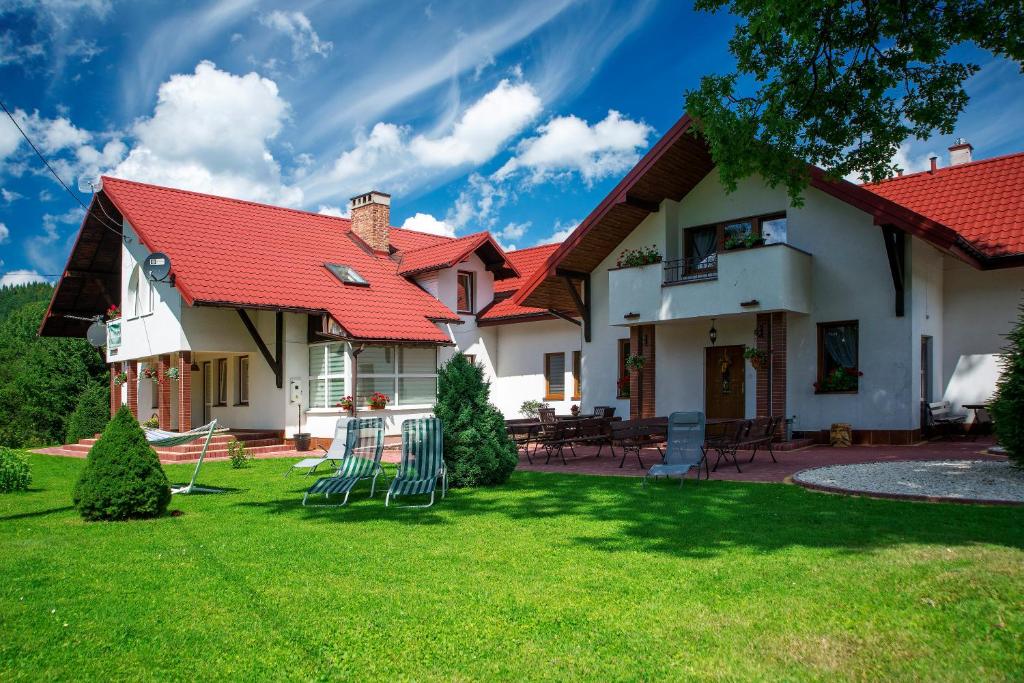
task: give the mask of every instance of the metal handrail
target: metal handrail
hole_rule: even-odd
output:
[[[664,284],[670,284],[717,279],[717,267],[718,253],[713,253],[702,258],[695,257],[666,261],[664,263]]]

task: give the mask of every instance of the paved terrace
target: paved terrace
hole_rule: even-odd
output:
[[[747,463],[749,452],[740,451],[738,457],[742,471],[738,473],[733,465],[723,460],[716,471],[711,471],[711,479],[752,482],[783,482],[797,472],[808,468],[835,465],[893,461],[922,460],[973,460],[982,459],[1005,460],[1005,456],[995,456],[986,452],[993,444],[992,438],[979,438],[975,441],[964,440],[924,442],[909,446],[854,446],[847,448],[833,448],[829,446],[809,446],[798,450],[776,451],[776,464],[766,452],[759,451],[753,463]],[[621,452],[617,449],[613,457],[606,446],[598,457],[596,447],[576,447],[577,458],[566,449],[566,465],[554,456],[546,466],[543,450],[539,450],[530,465],[525,456],[521,456],[519,469],[531,471],[642,477],[650,466],[660,462],[659,452],[655,448],[645,449],[641,455],[644,465],[641,469],[635,455],[630,455],[620,470]],[[711,453],[712,467],[717,456]]]

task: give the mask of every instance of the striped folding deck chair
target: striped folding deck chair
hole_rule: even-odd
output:
[[[402,444],[401,459],[396,477],[392,482],[386,497],[386,507],[393,497],[413,495],[430,495],[430,500],[428,504],[407,507],[429,507],[434,503],[436,486],[440,478],[442,486],[442,499],[447,493],[447,475],[443,455],[443,438],[441,421],[436,417],[405,420],[402,424]]]
[[[344,455],[336,471],[332,476],[319,478],[307,491],[302,502],[303,506],[320,507],[333,507],[346,505],[352,490],[358,482],[367,479],[371,480],[370,498],[374,495],[377,477],[382,474],[381,460],[384,442],[384,423],[381,417],[351,419],[347,424],[346,441],[344,445]],[[307,503],[310,495],[324,494],[325,503],[317,505]],[[342,503],[328,504],[331,495],[345,494]]]

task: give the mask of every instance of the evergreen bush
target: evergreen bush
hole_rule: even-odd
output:
[[[84,438],[89,438],[102,432],[109,420],[110,404],[109,386],[92,382],[81,394],[74,410],[67,421],[66,443],[74,443]]]
[[[26,458],[20,452],[0,446],[0,493],[6,493],[27,490],[31,482],[31,472]]]
[[[1010,459],[1019,466],[1024,467],[1024,302],[1018,306],[1018,319],[1012,330],[1007,336],[1008,342],[1002,353],[1001,362],[1001,376],[997,382],[995,396],[990,405],[990,409],[999,443],[1006,451]]]
[[[116,520],[159,516],[165,512],[171,497],[168,481],[155,452],[149,445],[140,426],[128,408],[124,405],[109,422],[99,439],[89,452],[86,465],[74,491],[74,503],[83,518],[89,520]]]
[[[444,455],[450,485],[454,487],[493,485],[506,482],[518,463],[518,451],[506,432],[503,414],[489,402],[490,383],[483,378],[482,366],[472,364],[464,354],[458,353],[438,370],[438,397],[434,412],[443,423]]]

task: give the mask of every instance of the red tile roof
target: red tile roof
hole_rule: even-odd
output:
[[[519,275],[505,254],[488,232],[479,232],[470,235],[405,251],[400,254],[398,273],[406,276],[453,267],[475,252],[480,252],[480,257],[503,273],[495,273],[496,278],[502,275],[506,278]]]
[[[1017,153],[908,175],[863,186],[870,191],[955,230],[985,256],[994,257],[1024,254],[1024,153]]]
[[[458,316],[433,297],[397,273],[395,262],[390,257],[373,255],[352,234],[349,220],[295,210],[105,177],[103,190],[150,250],[166,252],[171,258],[178,288],[186,302],[246,307],[269,307],[329,313],[352,337],[367,340],[425,341],[443,343],[451,340],[431,320],[459,320]],[[351,266],[370,283],[368,287],[342,285],[324,266],[325,262]],[[397,245],[421,247],[444,242],[446,238],[392,229]]]
[[[556,243],[508,252],[507,257],[521,274],[519,277],[496,281],[494,285],[495,302],[479,313],[478,320],[493,321],[523,316],[547,315],[546,309],[518,305],[513,302],[511,297],[536,270],[543,266],[549,256],[560,246]]]

